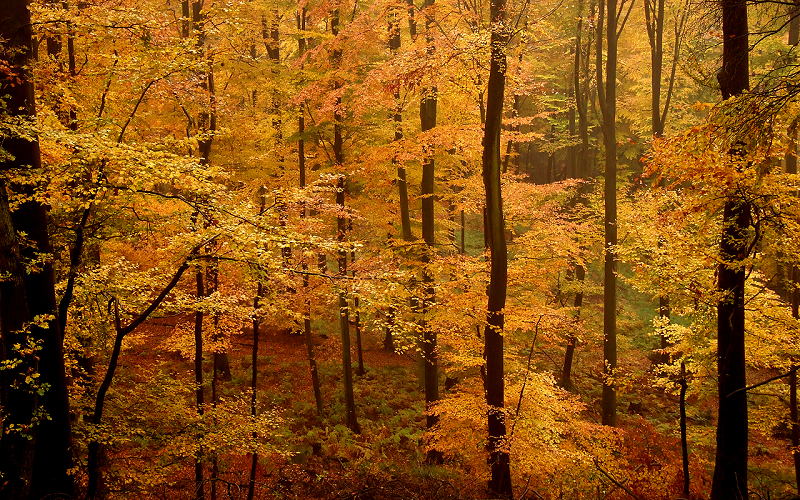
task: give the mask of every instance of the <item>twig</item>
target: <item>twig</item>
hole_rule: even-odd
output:
[[[632,497],[637,500],[643,500],[636,495],[627,487],[623,484],[618,481],[614,478],[606,471],[600,466],[598,460],[595,458],[594,463],[597,469],[604,475],[613,483],[617,486],[621,488],[626,492]]]
[[[743,391],[747,391],[768,383],[788,376],[797,371],[800,366],[796,366],[785,373],[768,379],[750,386],[743,387],[735,390],[727,395],[726,397],[729,397],[739,392]]]

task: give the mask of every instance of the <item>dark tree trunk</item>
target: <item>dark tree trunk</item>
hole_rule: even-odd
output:
[[[340,209],[340,213],[337,219],[337,239],[341,247],[338,253],[338,275],[340,279],[338,299],[341,338],[342,346],[342,358],[347,427],[353,432],[359,434],[361,430],[357,419],[354,398],[349,323],[349,310],[346,293],[347,263],[347,253],[343,246],[346,240],[347,218],[344,213],[346,185],[345,176],[341,171],[343,167],[343,146],[341,104],[341,98],[338,96],[334,113],[334,141],[333,146],[335,169],[339,175],[336,193],[336,202]],[[337,8],[332,12],[330,24],[333,37],[339,36],[339,12]],[[340,67],[342,54],[341,50],[337,49],[333,51],[333,61],[334,67]],[[336,90],[341,87],[341,83],[337,81],[335,85]]]
[[[602,425],[616,426],[617,393],[613,378],[617,364],[616,313],[617,296],[616,291],[616,256],[613,249],[617,244],[617,185],[616,90],[618,23],[617,0],[606,0],[606,12],[601,1],[599,12],[600,18],[598,25],[597,50],[598,66],[597,70],[598,92],[602,114],[602,125],[605,147],[604,216],[605,235],[604,266],[604,346],[603,351],[604,355],[602,403]],[[602,70],[602,42],[604,38],[607,46],[606,55],[605,76]],[[603,34],[603,15],[606,19],[605,38]]]
[[[790,409],[791,431],[791,436],[792,446],[795,451],[792,453],[795,471],[796,487],[800,495],[800,452],[797,451],[800,447],[800,424],[798,421],[797,396],[797,365],[793,364],[791,368],[792,370],[789,379],[790,399],[789,403]]]
[[[491,493],[509,498],[513,496],[508,452],[506,448],[506,427],[504,409],[504,366],[503,341],[504,315],[507,287],[507,251],[500,179],[500,135],[502,127],[502,120],[506,64],[505,50],[509,35],[504,26],[506,4],[505,0],[496,0],[491,3],[491,60],[487,96],[486,119],[482,163],[486,200],[486,229],[491,257],[490,282],[488,292],[487,324],[484,332],[486,364],[486,379],[485,383],[487,404],[490,408],[488,415],[488,436],[487,447],[490,454],[491,475],[488,486]]]
[[[583,27],[583,16],[582,3],[580,3],[580,16],[577,26],[574,81],[576,104],[576,110],[578,117],[578,131],[580,139],[580,146],[578,150],[577,167],[577,176],[584,179],[589,176],[589,127],[588,114],[590,70],[589,65],[592,44],[591,38],[587,39],[585,56],[583,58],[583,45],[582,41]],[[590,9],[590,16],[594,18],[594,2]]]
[[[578,338],[574,335],[569,335],[560,383],[561,387],[568,390],[572,389],[571,373],[573,361],[575,346]],[[574,302],[575,313],[574,322],[577,327],[580,317],[580,311],[582,306],[583,294],[583,286],[585,278],[585,268],[580,264],[575,264],[575,279],[579,284],[580,289],[576,292]]]
[[[391,161],[397,166],[398,188],[402,233],[404,241],[409,242],[414,240],[411,229],[406,174],[405,166],[394,157]],[[401,45],[400,28],[396,12],[389,24],[390,33],[389,46],[392,53],[395,56]],[[396,105],[393,117],[395,123],[394,140],[399,141],[403,139],[402,126],[402,107],[399,93],[395,91],[394,96]]]
[[[360,304],[359,298],[356,294],[353,301],[354,305],[354,325],[356,333],[356,347],[358,367],[356,371],[356,375],[363,376],[365,372],[363,357],[363,352],[361,331],[360,314],[359,308]],[[351,265],[355,263],[355,250],[351,250]],[[349,230],[352,232],[352,218],[348,223]],[[351,274],[355,281],[355,270],[351,270]]]
[[[751,209],[748,203],[733,194],[725,202],[723,217],[723,232],[720,245],[720,255],[722,262],[719,267],[718,289],[722,297],[718,305],[718,349],[717,354],[719,393],[719,415],[716,440],[717,447],[711,493],[711,500],[744,499],[748,498],[747,481],[748,426],[745,362],[745,325],[744,292],[746,271],[743,264],[748,249],[747,230],[751,222]],[[749,70],[747,5],[745,0],[722,0],[723,64],[718,76],[723,99],[739,95],[749,88]],[[730,153],[735,162],[744,153],[734,148]]]
[[[800,425],[798,421],[797,398],[797,378],[796,371],[793,371],[789,378],[791,434],[792,446],[794,450],[800,450]],[[797,288],[800,270],[793,264],[788,271],[789,277],[787,291],[793,318],[800,319],[800,293]],[[789,154],[785,156],[786,172],[790,174],[797,174],[797,129],[798,123],[795,119],[788,129],[789,141]],[[800,42],[800,6],[796,3],[790,7],[789,45],[797,46]],[[800,452],[796,451],[792,453],[795,471],[796,487],[799,496],[800,494]],[[793,359],[792,371],[798,367]]]
[[[38,367],[40,383],[51,386],[38,401],[50,418],[40,420],[35,430],[36,438],[23,448],[34,444],[37,450],[33,456],[33,482],[29,484],[32,497],[39,498],[50,495],[72,495],[74,488],[74,478],[66,472],[72,467],[70,415],[62,348],[62,333],[59,328],[58,313],[54,288],[54,272],[49,258],[40,270],[24,274],[25,296],[19,299],[27,303],[27,313],[31,319],[39,315],[54,315],[47,328],[31,327],[32,336],[41,342]],[[30,73],[30,66],[33,59],[31,22],[27,0],[8,0],[3,7],[3,14],[0,18],[0,35],[6,42],[0,59],[12,74],[5,75],[13,82],[2,82],[5,108],[12,116],[33,118],[36,114],[33,82]],[[52,250],[47,229],[47,207],[34,200],[22,203],[11,216],[14,231],[26,233],[33,246],[16,247],[22,259],[32,258],[36,254],[51,254]],[[14,159],[0,164],[0,169],[4,172],[28,167],[36,169],[42,166],[38,141],[19,137],[6,137],[2,146]],[[24,477],[28,477],[29,469],[27,462],[18,462]],[[21,190],[32,193],[33,188],[20,186]]]
[[[789,381],[790,401],[791,439],[793,450],[800,450],[800,423],[798,420],[797,397],[797,376],[796,372],[797,366],[796,360],[793,359]],[[791,270],[791,282],[792,286],[790,294],[791,302],[792,317],[796,319],[800,319],[800,293],[797,289],[798,275],[798,268],[793,266]],[[792,453],[795,471],[796,487],[800,496],[800,452],[796,451]]]
[[[688,453],[687,427],[686,416],[686,393],[688,384],[685,363],[681,361],[680,398],[679,404],[680,416],[680,429],[681,439],[682,459],[683,473],[684,477],[683,486],[683,494],[687,499],[690,494],[689,456]]]
[[[97,393],[92,420],[93,425],[101,424],[104,407],[105,397],[112,383],[120,354],[123,340],[125,336],[133,331],[150,316],[177,284],[184,272],[188,267],[188,259],[177,271],[171,280],[154,301],[150,304],[146,310],[127,325],[122,328],[119,310],[119,305],[115,297],[113,301],[114,311],[115,340],[107,371]],[[90,500],[95,498],[100,487],[99,457],[101,452],[101,443],[97,441],[90,441],[88,447],[87,469],[88,475],[88,482],[86,498]]]
[[[194,366],[196,390],[196,412],[202,418],[204,411],[203,363],[203,320],[204,314],[202,310],[198,309],[195,314],[195,325],[194,329],[195,343],[195,351]],[[202,500],[205,496],[204,491],[204,483],[202,457],[203,450],[201,449],[195,458],[195,498]],[[196,296],[199,301],[205,296],[204,279],[202,270],[198,269],[195,274],[196,282]]]
[[[24,376],[28,371],[34,372],[38,369],[36,359],[22,359],[24,363],[19,366],[19,370],[0,370],[0,404],[3,408],[2,435],[0,442],[0,470],[4,471],[3,481],[0,485],[0,497],[26,499],[30,491],[33,469],[35,439],[28,439],[28,435],[35,437],[35,427],[24,431],[12,431],[12,427],[25,429],[30,425],[37,402],[35,395],[25,389]],[[15,344],[26,345],[26,335],[20,333],[30,320],[24,284],[25,269],[19,249],[17,235],[12,222],[7,193],[4,180],[0,180],[0,271],[6,278],[0,281],[0,361],[20,360],[20,354],[13,349]]]
[[[437,335],[425,317],[435,299],[434,278],[427,266],[433,259],[435,233],[434,222],[435,217],[434,204],[434,179],[435,165],[434,156],[435,150],[432,144],[423,145],[424,152],[421,187],[422,236],[426,247],[423,259],[423,270],[424,292],[421,300],[422,324],[422,348],[424,360],[424,380],[426,404],[427,410],[439,399],[437,345]],[[423,89],[423,96],[420,106],[421,129],[423,132],[435,128],[437,117],[437,87]],[[431,11],[435,0],[424,0],[427,49],[426,53],[428,58],[432,58],[434,54],[433,35],[432,31],[434,22]],[[443,455],[436,450],[428,450],[427,461],[440,464]],[[427,414],[426,429],[432,429],[438,422],[437,415]]]
[[[311,299],[307,296],[304,306],[304,334],[306,342],[312,386],[318,415],[322,416],[324,412],[319,376],[315,355],[314,342],[311,325]],[[305,131],[305,119],[302,104],[298,111],[298,159],[300,187],[304,189],[307,185],[307,176],[304,135]],[[307,8],[303,7],[298,11],[297,22],[297,28],[302,32],[306,31]],[[298,54],[300,58],[305,54],[306,40],[302,36],[298,40]],[[303,275],[303,286],[308,294],[310,286],[310,277],[307,273]],[[307,214],[307,209],[304,203],[301,208],[301,217],[305,218]],[[308,264],[304,258],[301,266],[304,272],[308,272]]]
[[[263,285],[259,282],[254,300],[254,311],[252,323],[253,331],[253,344],[251,352],[251,400],[250,404],[251,418],[255,421],[257,414],[257,386],[259,334],[260,318],[258,314],[259,300],[263,292]],[[254,451],[252,454],[251,465],[248,481],[247,500],[253,500],[254,496],[255,484],[258,460],[258,453]],[[258,437],[257,432],[254,430],[251,436],[255,444]]]

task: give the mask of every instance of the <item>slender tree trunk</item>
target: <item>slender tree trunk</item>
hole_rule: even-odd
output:
[[[606,0],[606,13],[603,12],[603,4],[601,3],[597,42],[598,43],[597,56],[599,65],[597,70],[598,82],[598,94],[603,117],[602,124],[605,148],[604,215],[605,236],[604,261],[604,355],[602,403],[602,425],[616,426],[616,412],[617,398],[616,389],[613,379],[617,363],[616,320],[616,257],[614,248],[617,244],[617,188],[616,89],[618,25],[617,0]],[[607,47],[604,83],[602,68],[602,41],[605,38]],[[603,36],[603,16],[606,16],[605,37]]]
[[[510,472],[509,455],[507,448],[504,406],[504,358],[503,349],[504,315],[507,287],[507,251],[500,179],[500,134],[502,127],[502,120],[506,64],[505,50],[508,39],[508,34],[504,25],[506,4],[505,0],[496,0],[491,3],[491,57],[487,97],[485,133],[483,143],[483,176],[486,198],[486,222],[489,247],[491,254],[491,270],[488,294],[487,324],[484,331],[486,364],[486,400],[490,410],[488,414],[488,436],[487,447],[490,454],[491,476],[488,487],[491,493],[506,497],[513,497]]]
[[[797,397],[797,378],[796,371],[792,371],[789,380],[790,401],[791,439],[793,449],[792,453],[795,471],[796,487],[799,496],[800,494],[800,422],[798,422]],[[800,277],[800,269],[793,264],[789,270],[789,279],[788,294],[793,318],[800,319],[800,293],[798,289],[798,277]],[[788,129],[790,150],[785,159],[787,174],[797,174],[797,131],[798,123],[796,119]],[[800,45],[800,4],[796,2],[790,8],[789,44],[795,46]],[[794,359],[792,365],[793,370],[798,368]]]
[[[201,419],[204,413],[203,363],[203,320],[204,314],[202,310],[198,309],[195,314],[195,326],[194,330],[195,342],[195,348],[194,369],[196,389],[195,393],[196,399],[196,412]],[[195,498],[201,500],[205,498],[204,487],[204,478],[202,460],[203,451],[201,446],[195,459]],[[205,296],[203,269],[198,269],[195,274],[196,282],[196,296],[199,301]],[[197,437],[202,440],[202,435]]]
[[[105,397],[112,383],[121,349],[124,336],[133,331],[149,317],[178,283],[183,273],[188,267],[188,257],[168,284],[142,314],[137,317],[126,326],[122,328],[119,312],[119,305],[115,297],[113,300],[114,304],[114,314],[115,340],[106,374],[98,390],[92,419],[92,423],[97,426],[101,423]],[[88,482],[86,498],[90,500],[94,499],[99,489],[99,472],[98,467],[101,444],[98,440],[89,441],[87,462]],[[189,258],[196,252],[193,251]]]
[[[404,165],[396,156],[392,158],[392,163],[396,165],[400,215],[403,241],[407,243],[414,241],[414,237],[411,228],[408,193],[406,170]],[[390,31],[389,46],[392,56],[396,55],[401,46],[401,38],[398,12],[394,11],[390,19],[389,26]],[[402,122],[402,105],[399,92],[393,94],[395,105],[395,111],[393,117],[395,123],[394,138],[396,142],[403,139]],[[394,352],[394,342],[392,330],[396,311],[392,306],[387,313],[387,325],[384,343],[384,350]],[[416,24],[414,20],[413,0],[409,0],[409,27],[412,37],[416,37]]]
[[[791,438],[793,451],[792,453],[795,471],[796,487],[800,495],[800,451],[800,422],[798,422],[797,395],[797,376],[796,372],[797,366],[794,362],[791,367],[792,371],[789,378],[790,399],[789,403],[790,409],[791,431]]]
[[[797,371],[792,371],[789,380],[790,401],[791,439],[793,450],[793,459],[795,471],[796,487],[800,496],[800,423],[798,420],[797,397]],[[796,266],[791,267],[791,285],[790,292],[792,317],[796,319],[800,319],[800,293],[797,288],[798,276],[800,272]],[[793,359],[791,369],[796,370],[797,366],[796,360]]]
[[[356,336],[356,347],[358,366],[356,374],[362,377],[365,373],[363,357],[363,352],[361,330],[359,303],[359,298],[357,294],[353,299],[354,305],[354,316]],[[355,263],[355,250],[351,250],[351,265]],[[350,230],[352,233],[352,218],[348,224]],[[355,270],[351,270],[351,274],[355,281]]]
[[[679,407],[680,411],[680,427],[683,471],[684,478],[683,485],[683,494],[687,499],[690,494],[689,456],[688,453],[687,427],[686,416],[686,403],[687,377],[685,363],[681,362],[680,397]]]
[[[565,355],[560,384],[564,389],[571,390],[572,386],[571,375],[575,346],[577,339],[576,335],[572,334],[569,337]],[[585,278],[585,268],[580,264],[575,264],[575,278],[579,283],[579,290],[576,292],[574,302],[575,313],[574,322],[577,327],[580,317],[580,311],[582,306],[583,294],[583,286]]]
[[[424,153],[420,193],[422,198],[422,235],[426,247],[423,259],[423,272],[424,292],[421,299],[422,325],[422,350],[425,361],[424,370],[426,409],[430,408],[439,398],[438,377],[437,334],[430,326],[427,315],[435,298],[434,278],[428,267],[433,258],[435,233],[434,222],[435,217],[434,200],[434,179],[435,163],[434,158],[435,150],[432,144],[423,145]],[[420,106],[421,129],[423,133],[436,127],[437,113],[437,87],[423,89],[423,96]],[[434,20],[432,11],[435,0],[424,0],[427,49],[426,54],[431,60],[434,54],[433,31]],[[430,463],[441,463],[442,454],[436,450],[429,450],[427,458]],[[439,422],[436,415],[428,414],[426,424],[429,431]]]
[[[394,156],[392,162],[397,165],[398,189],[403,240],[407,242],[413,241],[414,239],[411,229],[408,194],[406,174],[405,166]],[[394,116],[395,127],[394,140],[399,141],[403,139],[401,106],[399,93],[394,94],[396,106]],[[400,38],[399,27],[394,23],[392,39],[390,37],[390,45],[394,54],[400,47]]]
[[[334,140],[333,147],[335,167],[339,176],[336,193],[336,202],[340,209],[340,213],[337,219],[337,239],[340,245],[338,256],[338,274],[340,278],[340,290],[338,295],[340,327],[342,347],[342,357],[347,427],[354,433],[359,434],[361,430],[357,419],[354,398],[349,323],[349,311],[346,292],[347,264],[347,252],[343,247],[346,240],[347,218],[344,213],[346,185],[345,176],[343,172],[343,146],[342,129],[341,98],[338,96],[334,113]],[[331,30],[334,37],[339,35],[339,10],[335,9],[331,15]],[[337,49],[333,51],[334,67],[340,67],[342,54],[341,50]],[[334,84],[337,90],[342,85],[338,81]]]
[[[311,299],[307,296],[304,306],[304,334],[306,342],[310,373],[318,416],[322,416],[324,412],[319,376],[315,355],[315,349],[311,326]],[[305,119],[302,104],[299,108],[298,121],[298,160],[300,187],[304,189],[307,185],[307,178],[304,135],[305,131]],[[303,33],[306,29],[306,8],[302,7],[298,12],[297,27]],[[306,40],[303,36],[298,41],[298,53],[300,58],[304,55],[306,47]],[[310,277],[307,273],[303,275],[303,287],[308,295],[310,291]],[[301,208],[301,217],[306,218],[307,209],[304,203]],[[308,265],[304,258],[301,268],[304,272],[308,271]]]
[[[751,207],[745,200],[732,195],[725,202],[722,224],[723,230],[720,246],[721,263],[719,267],[718,287],[721,297],[718,307],[718,349],[717,353],[719,396],[719,416],[717,430],[717,448],[710,500],[746,499],[748,495],[747,484],[748,425],[745,362],[745,328],[744,293],[746,272],[744,264],[748,247],[747,230],[751,222]],[[723,64],[718,76],[723,99],[739,95],[749,88],[749,59],[747,5],[745,0],[722,0]],[[730,152],[732,159],[737,160],[744,152],[735,149]]]
[[[258,352],[260,331],[259,300],[263,293],[263,285],[259,282],[254,300],[254,310],[252,323],[253,331],[253,344],[251,352],[251,400],[250,404],[251,418],[254,423],[257,416],[257,385],[258,363]],[[258,454],[255,450],[252,454],[251,467],[248,481],[247,500],[253,500],[254,496],[255,484],[258,461]],[[259,436],[256,431],[253,431],[251,436],[254,444]],[[263,211],[263,200],[262,207],[261,211]]]

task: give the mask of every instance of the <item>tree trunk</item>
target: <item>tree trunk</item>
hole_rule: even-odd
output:
[[[184,272],[188,267],[188,258],[177,271],[170,282],[144,312],[126,326],[122,328],[119,312],[119,305],[115,297],[113,301],[114,305],[114,318],[115,340],[107,371],[97,393],[92,419],[92,423],[97,426],[101,423],[104,407],[105,397],[113,381],[121,350],[124,336],[133,331],[150,316],[177,284]],[[100,487],[99,457],[101,453],[101,444],[98,440],[89,441],[87,462],[88,476],[88,482],[86,498],[92,500],[96,495]]]
[[[687,428],[686,415],[686,404],[687,378],[685,363],[681,362],[680,397],[679,405],[680,415],[680,427],[683,471],[684,478],[683,485],[683,494],[687,499],[690,494],[689,456],[688,453]]]
[[[720,245],[721,263],[719,267],[718,289],[722,297],[718,305],[718,347],[717,356],[719,391],[719,415],[716,438],[717,448],[710,500],[746,499],[748,495],[747,482],[748,424],[745,363],[745,324],[744,293],[746,272],[743,262],[747,256],[747,230],[751,222],[751,208],[747,202],[732,194],[725,202],[722,222],[723,232]],[[749,88],[749,58],[747,9],[746,0],[722,0],[723,64],[718,76],[723,99],[739,95]],[[734,149],[729,153],[735,158],[742,155],[742,151]]]
[[[23,361],[16,373],[11,370],[0,370],[0,403],[3,409],[2,434],[0,441],[0,468],[3,472],[3,481],[0,485],[0,497],[25,499],[29,495],[33,471],[35,436],[35,427],[28,429],[38,402],[35,394],[25,390],[24,377],[27,372],[34,372],[38,369],[36,359],[22,359],[14,348],[14,344],[25,345],[27,336],[22,331],[25,325],[31,318],[28,310],[26,293],[24,285],[25,269],[19,250],[17,235],[12,222],[7,193],[4,180],[0,178],[0,271],[6,278],[0,281],[0,361],[4,362],[19,359]],[[11,428],[27,429],[15,431]]]
[[[195,314],[195,326],[194,330],[195,342],[195,353],[194,366],[196,390],[196,411],[198,416],[202,417],[204,413],[203,363],[203,339],[202,335],[203,327],[203,318],[204,314],[202,310],[198,309]],[[204,489],[204,483],[202,459],[203,450],[201,448],[195,458],[195,498],[201,500],[205,498]],[[203,273],[202,269],[198,269],[195,274],[196,282],[196,296],[199,302],[205,295]],[[199,440],[203,436],[198,436]]]
[[[336,197],[336,203],[341,208],[337,221],[337,237],[340,247],[338,254],[338,271],[340,290],[338,296],[340,327],[342,347],[342,358],[347,427],[354,433],[359,434],[361,430],[357,419],[354,399],[349,324],[349,311],[346,292],[347,264],[347,254],[343,246],[346,239],[347,218],[344,213],[346,185],[345,176],[343,172],[343,146],[342,129],[341,98],[337,97],[334,113],[334,140],[333,147],[335,168],[339,176],[337,184]],[[339,36],[339,10],[335,9],[332,13],[330,23],[333,36]],[[342,54],[341,50],[337,49],[333,51],[333,67],[340,67]],[[340,89],[341,83],[337,80],[335,84],[335,89]]]
[[[263,285],[259,282],[254,300],[254,313],[252,322],[253,332],[253,344],[251,354],[251,400],[250,404],[251,418],[255,421],[257,414],[257,386],[259,334],[260,318],[258,315],[259,299],[263,292]],[[247,500],[253,500],[254,496],[255,484],[258,460],[258,454],[255,450],[252,454],[251,467],[248,481]],[[251,436],[255,444],[258,437],[257,432],[254,430]]]
[[[488,486],[491,493],[506,497],[513,497],[506,437],[504,405],[503,343],[504,315],[507,287],[507,251],[500,179],[500,135],[502,127],[502,120],[506,64],[505,50],[509,35],[504,27],[506,0],[496,0],[491,3],[491,60],[487,96],[486,119],[482,161],[483,176],[486,198],[486,226],[491,259],[490,283],[488,293],[487,324],[484,331],[486,364],[486,400],[490,409],[488,415],[488,436],[487,447],[490,454],[491,477]]]
[[[437,340],[436,332],[431,328],[426,316],[435,298],[434,278],[428,267],[433,258],[435,233],[434,222],[435,217],[434,204],[434,177],[435,165],[434,156],[435,150],[432,144],[423,145],[424,152],[421,187],[422,236],[425,243],[425,253],[423,257],[423,273],[424,291],[421,299],[423,356],[425,361],[424,370],[424,380],[426,403],[426,409],[430,409],[431,405],[439,400],[438,377]],[[437,113],[437,87],[423,89],[423,96],[420,106],[421,129],[423,133],[436,127]],[[432,31],[434,22],[432,11],[434,0],[424,0],[427,49],[426,54],[430,60],[434,55],[433,35]],[[441,463],[442,454],[436,450],[429,450],[427,460],[432,463]],[[437,415],[428,414],[426,424],[428,431],[438,423]]]
[[[72,467],[70,416],[62,347],[62,333],[60,329],[54,287],[55,278],[52,264],[48,258],[40,270],[24,274],[25,296],[15,300],[26,302],[27,314],[30,319],[40,315],[54,315],[47,328],[31,327],[32,337],[41,342],[38,369],[40,383],[49,384],[49,388],[37,401],[50,418],[40,420],[35,429],[36,438],[20,448],[11,438],[9,446],[15,446],[12,460],[26,458],[18,463],[20,476],[29,478],[28,446],[35,446],[32,467],[33,479],[23,489],[31,488],[31,495],[36,498],[61,495],[71,496],[74,490],[74,477],[66,472]],[[27,0],[10,0],[5,2],[0,22],[0,37],[5,40],[5,48],[0,59],[10,72],[5,76],[10,82],[0,81],[6,95],[2,97],[4,108],[12,116],[33,119],[36,114],[34,91],[30,68],[33,59],[31,22]],[[48,255],[52,253],[47,227],[47,207],[34,199],[20,205],[11,216],[14,233],[25,232],[33,246],[21,246],[14,245],[23,261],[38,254]],[[0,171],[6,172],[24,168],[40,169],[41,161],[38,141],[20,137],[6,137],[2,146],[14,159],[0,163]],[[12,325],[17,323],[15,319],[24,317],[24,310],[19,310],[21,316],[9,317]],[[32,195],[34,188],[19,186],[20,190]],[[15,419],[27,411],[20,407]],[[9,232],[9,243],[15,240]],[[13,356],[12,352],[5,352],[5,356]],[[13,267],[13,259],[8,263]]]
[[[354,304],[354,325],[356,332],[356,347],[358,367],[356,371],[357,375],[362,376],[365,374],[365,370],[364,366],[362,341],[359,305],[359,297],[356,295],[353,300]],[[351,250],[351,265],[355,263],[355,250]],[[349,229],[352,233],[352,218],[348,223]],[[355,282],[355,270],[351,270],[351,274]]]
[[[618,25],[617,18],[617,0],[606,0],[606,12],[604,13],[602,2],[600,8],[600,20],[598,24],[597,51],[598,62],[602,63],[602,40],[605,38],[607,44],[605,74],[605,83],[603,79],[602,64],[597,68],[598,84],[598,93],[602,115],[602,128],[604,136],[605,150],[604,213],[605,240],[604,259],[604,336],[603,359],[602,424],[616,427],[616,417],[617,395],[613,378],[617,363],[616,320],[616,257],[614,248],[617,244],[617,188],[616,89]],[[605,14],[606,19],[605,36],[603,37],[603,18]]]
[[[314,342],[311,325],[311,299],[307,296],[304,306],[304,322],[303,329],[306,343],[309,366],[317,412],[320,418],[324,412],[319,376],[315,356]],[[298,111],[298,154],[299,180],[301,189],[307,187],[307,177],[304,134],[305,134],[305,120],[303,106],[300,105]],[[302,7],[298,12],[297,23],[297,29],[303,33],[306,29],[306,7]],[[298,56],[302,58],[305,52],[306,40],[303,36],[298,41]],[[308,295],[310,286],[310,277],[307,273],[303,275],[303,286]],[[301,208],[300,217],[305,218],[307,214],[307,209],[304,203]],[[308,264],[304,258],[301,266],[304,272],[308,272]]]
[[[560,382],[560,386],[567,390],[572,390],[571,372],[573,361],[575,345],[578,338],[574,335],[569,335],[568,342],[565,354],[565,358]],[[579,283],[579,290],[575,293],[574,305],[575,311],[574,322],[577,327],[580,317],[580,308],[582,307],[583,293],[583,286],[585,278],[585,268],[580,264],[575,264],[575,278]]]

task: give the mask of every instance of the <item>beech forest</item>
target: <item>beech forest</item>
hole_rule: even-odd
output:
[[[797,392],[800,357],[800,0],[0,0],[0,499],[17,500],[680,500],[795,500],[800,498],[800,427]]]

